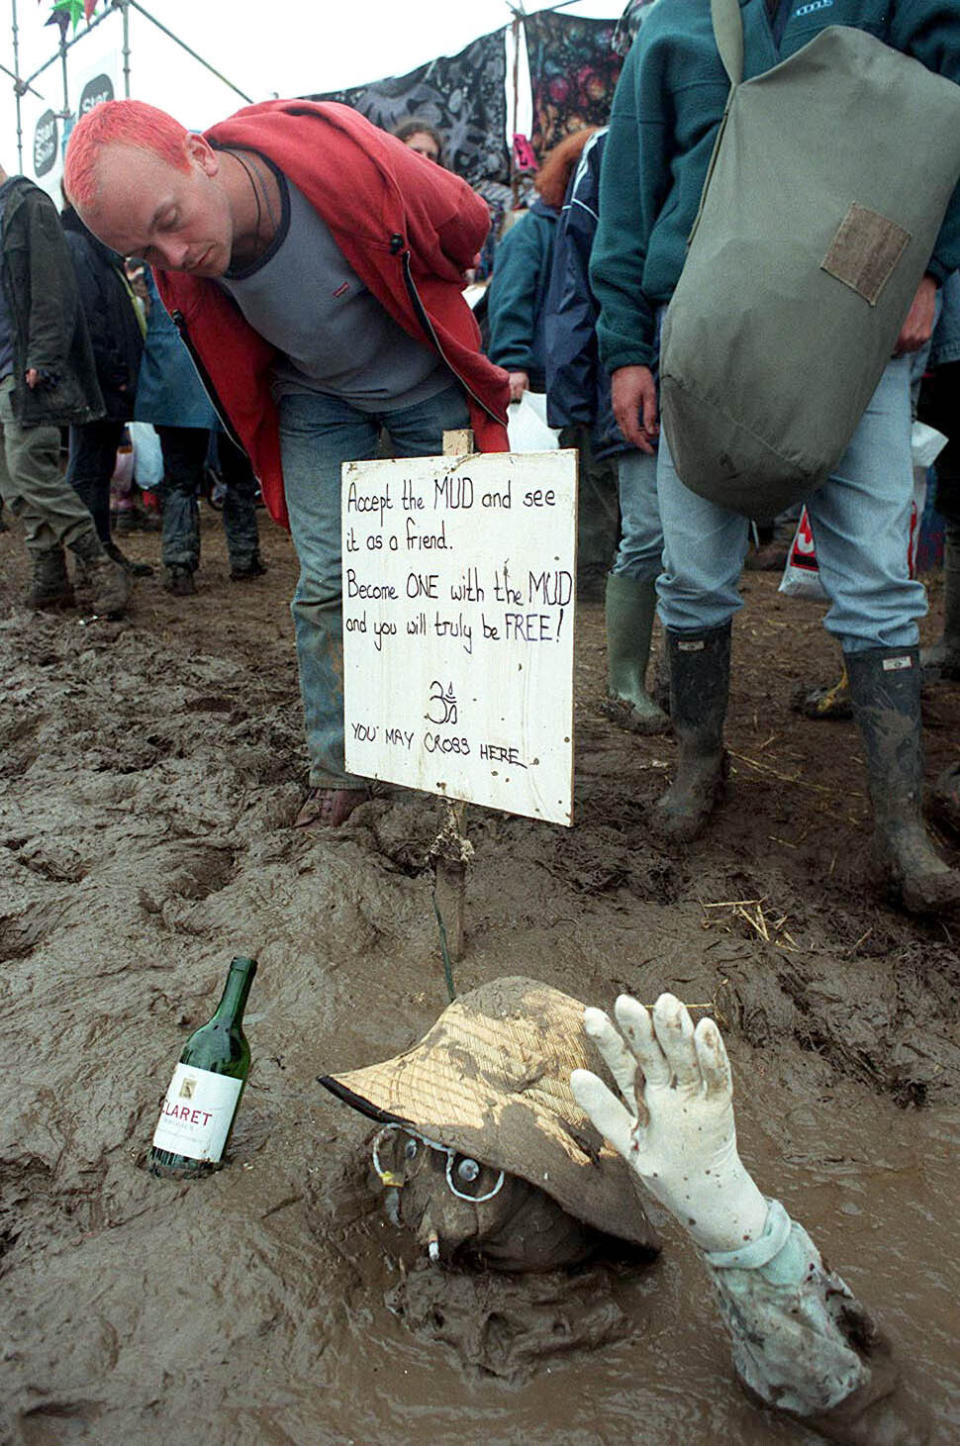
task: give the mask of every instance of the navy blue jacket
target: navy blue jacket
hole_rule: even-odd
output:
[[[600,457],[630,450],[615,422],[611,404],[610,377],[600,362],[596,330],[599,308],[589,281],[589,261],[598,222],[600,170],[607,132],[605,127],[589,139],[570,182],[564,206],[556,230],[551,277],[546,307],[545,338],[547,407],[548,424],[558,429],[582,424],[590,428],[594,455]]]
[[[128,422],[132,417],[143,345],[143,336],[131,292],[124,279],[122,259],[90,232],[73,209],[68,207],[61,213],[61,222],[73,262],[80,297],[92,344],[97,373],[108,420]]]

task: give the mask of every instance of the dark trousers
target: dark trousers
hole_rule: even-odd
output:
[[[195,571],[200,561],[199,498],[203,488],[210,433],[205,429],[157,425],[164,462],[164,476],[161,490],[163,505],[163,563],[166,568],[181,567]],[[231,569],[247,570],[258,553],[258,528],[255,503],[257,483],[246,455],[221,432],[217,437],[221,474],[226,485],[222,514]]]
[[[937,482],[936,507],[955,531],[960,525],[960,427],[957,422],[960,408],[960,361],[943,364],[923,381],[918,412],[920,420],[942,432],[949,440],[934,464]]]
[[[98,536],[103,543],[110,541],[110,486],[116,463],[117,451],[123,436],[124,422],[104,419],[86,424],[71,426],[69,430],[69,458],[67,478],[92,515]]]

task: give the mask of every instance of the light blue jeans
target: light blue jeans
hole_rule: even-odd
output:
[[[610,573],[629,577],[639,581],[651,580],[657,577],[662,567],[663,536],[657,494],[657,457],[636,449],[619,455],[617,459],[621,528],[620,544]]]
[[[360,788],[365,781],[345,772],[344,751],[341,538],[341,467],[344,462],[376,458],[381,426],[388,430],[396,457],[441,455],[443,432],[470,426],[465,394],[456,383],[435,396],[405,409],[368,414],[333,396],[310,393],[286,394],[279,400],[280,436],[285,495],[293,539],[301,570],[292,606],[310,773],[310,787]]]
[[[911,357],[905,356],[889,362],[848,447],[828,481],[807,502],[822,584],[831,602],[824,624],[849,653],[879,647],[908,648],[918,643],[917,620],[927,612],[925,588],[909,578],[907,557],[913,481],[910,445],[911,412],[910,399]],[[664,536],[664,569],[657,584],[662,625],[679,632],[702,631],[724,625],[742,605],[737,585],[748,544],[749,520],[694,494],[680,482],[662,432],[658,455],[657,485]]]

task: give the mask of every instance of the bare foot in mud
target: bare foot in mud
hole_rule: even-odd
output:
[[[294,828],[336,828],[342,825],[359,805],[367,800],[368,794],[365,789],[353,790],[349,789],[315,788],[310,790],[294,822]]]

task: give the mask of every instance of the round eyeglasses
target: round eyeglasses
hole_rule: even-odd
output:
[[[396,1122],[385,1125],[374,1138],[372,1144],[372,1161],[374,1169],[383,1184],[399,1189],[404,1183],[397,1170],[384,1166],[381,1156],[388,1142],[392,1142],[395,1150],[402,1140],[403,1161],[410,1163],[417,1158],[421,1144],[446,1156],[445,1176],[447,1185],[453,1195],[471,1203],[483,1203],[493,1198],[502,1188],[505,1176],[503,1170],[499,1170],[494,1187],[480,1193],[483,1182],[482,1177],[487,1168],[477,1161],[423,1135],[409,1126]]]

